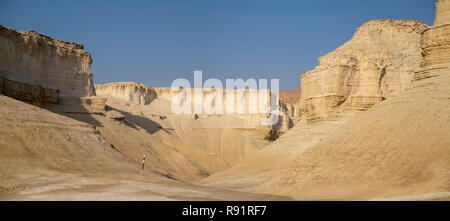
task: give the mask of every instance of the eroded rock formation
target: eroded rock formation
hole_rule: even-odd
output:
[[[134,82],[122,82],[118,83],[112,83],[101,85],[95,85],[96,94],[99,96],[104,96],[114,98],[121,99],[125,102],[130,105],[148,105],[151,101],[157,97],[156,91],[152,88],[148,86]]]
[[[59,89],[61,97],[83,97],[95,95],[94,87],[92,79],[91,68],[92,59],[89,53],[83,50],[83,45],[54,39],[44,35],[31,31],[24,31],[18,32],[14,30],[0,25],[0,72],[4,78],[15,81],[35,85],[40,85],[46,88],[55,89]]]
[[[0,94],[6,95],[15,99],[27,102],[37,105],[54,104],[59,104],[59,95],[60,93],[58,89],[51,89],[43,87],[40,85],[33,85],[7,79],[0,76]]]
[[[273,95],[270,90],[261,90],[239,89],[231,90],[223,89],[220,97],[217,89],[201,91],[200,100],[196,100],[195,95],[195,89],[183,89],[173,90],[168,87],[151,87],[134,82],[119,82],[100,85],[94,85],[97,95],[108,99],[108,103],[112,106],[121,106],[122,109],[126,107],[126,111],[145,115],[155,115],[168,116],[176,114],[171,109],[171,103],[173,99],[182,94],[185,99],[180,101],[180,106],[182,106],[182,102],[190,102],[190,112],[182,115],[193,115],[195,119],[206,117],[210,118],[218,115],[242,115],[239,118],[246,116],[246,120],[240,121],[241,125],[237,124],[233,127],[262,128],[260,119],[268,117],[268,112],[263,113],[261,110],[268,110]],[[280,118],[277,124],[265,128],[284,132],[293,126],[293,119],[295,116],[295,109],[293,105],[280,102],[279,105]],[[235,107],[230,109],[235,112],[229,114],[227,107],[229,98],[234,100],[230,103]],[[203,106],[202,113],[194,115],[199,106]],[[204,107],[209,103],[214,110],[208,110]],[[212,128],[221,128],[221,124],[209,126]],[[222,112],[217,114],[215,107],[219,107]]]
[[[450,1],[448,0],[439,0],[436,4],[436,15],[435,19],[434,26],[444,25],[445,24],[449,24],[450,22]]]
[[[436,14],[435,25],[424,31],[422,38],[421,44],[423,51],[423,60],[420,69],[415,73],[414,78],[415,81],[440,75],[450,67],[450,0],[441,0],[436,3],[437,10]]]
[[[262,125],[261,120],[269,117],[267,113],[251,112],[250,108],[255,108],[257,112],[260,104],[264,107],[269,107],[272,94],[268,91],[252,91],[248,89],[223,90],[222,101],[208,98],[215,92],[219,95],[220,90],[203,91],[200,97],[203,103],[209,102],[213,108],[221,104],[223,108],[223,114],[206,112],[195,114],[194,109],[200,105],[195,98],[195,89],[180,88],[173,90],[168,87],[151,87],[129,82],[96,85],[97,95],[107,98],[107,110],[115,110],[121,112],[126,118],[126,125],[130,125],[144,133],[139,133],[139,138],[128,139],[131,135],[125,134],[125,130],[121,132],[113,133],[108,132],[108,126],[98,128],[116,148],[124,152],[138,140],[144,140],[142,146],[152,139],[151,148],[162,148],[154,151],[167,151],[167,147],[177,150],[178,154],[182,154],[189,159],[190,164],[184,161],[176,160],[176,162],[183,163],[183,174],[177,169],[158,169],[158,171],[190,179],[196,179],[204,177],[242,162],[268,144],[270,140],[274,140],[294,126],[294,109],[291,104],[279,103],[280,114],[278,122],[274,125]],[[185,102],[190,102],[191,112],[178,114],[172,111],[172,100],[180,95],[191,98]],[[234,114],[226,114],[227,97],[230,93],[234,103]],[[236,103],[243,102],[244,111],[239,114]],[[141,160],[142,154],[135,154],[133,158],[137,161]],[[111,122],[102,122],[103,125],[107,125]],[[257,92],[254,98],[251,92]],[[267,98],[259,100],[260,96]],[[176,164],[169,167],[178,167]],[[150,137],[144,139],[144,135]]]
[[[364,24],[356,32],[352,40],[330,53],[318,59],[320,64],[313,70],[301,76],[302,91],[300,104],[298,109],[301,118],[310,121],[332,118],[335,112],[342,110],[365,110],[409,86],[414,72],[419,66],[421,62],[421,33],[428,27],[424,23],[415,21],[374,20]]]
[[[450,0],[441,0],[436,4],[437,10],[435,25],[424,31],[421,40],[423,60],[418,71],[413,74],[411,85],[405,90],[366,111],[350,119],[336,130],[332,131],[333,136],[309,148],[293,162],[289,171],[278,179],[274,179],[260,186],[259,190],[273,192],[275,187],[285,194],[303,199],[348,199],[361,198],[383,200],[417,200],[445,198],[450,190],[449,180],[450,174],[450,125],[450,38]]]
[[[302,121],[280,138],[239,165],[212,175],[202,181],[206,184],[224,188],[237,186],[247,191],[286,195],[301,200],[367,200],[371,199],[382,200],[431,200],[448,199],[450,170],[450,108],[450,72],[447,48],[450,39],[443,19],[438,16],[438,25],[425,31],[422,40],[424,60],[418,73],[413,73],[400,64],[398,73],[394,68],[393,73],[402,74],[407,70],[408,76],[413,80],[405,90],[401,90],[382,102],[364,112],[342,111],[337,119],[323,122],[311,123]],[[308,75],[302,85],[308,82],[312,84],[302,88],[302,97],[306,90],[311,90],[339,92],[345,89],[375,93],[367,89],[374,88],[373,84],[361,84],[357,81],[343,81],[336,83],[337,76],[343,75],[348,67],[336,65],[335,71],[321,62],[322,77],[317,76],[313,82]],[[337,108],[333,100],[315,91],[306,97],[311,97],[311,108],[305,117],[314,117],[313,114],[322,113],[324,117],[329,116],[327,112],[319,112],[317,102],[326,101],[333,106],[322,107],[337,110],[344,107],[347,98]],[[405,39],[394,37],[381,44],[402,46]],[[403,55],[403,61],[421,60],[419,49],[419,56],[410,54],[409,60],[407,55]],[[448,8],[449,1],[439,1],[437,12],[443,11],[441,7]],[[359,71],[358,76],[367,79],[370,72]],[[336,58],[346,61],[351,54],[344,54]],[[399,31],[392,35],[405,36],[405,31]],[[417,47],[417,37],[414,33],[415,38],[413,47]],[[381,29],[376,32],[383,33],[387,30]],[[382,90],[377,96],[385,96]],[[413,66],[418,67],[418,63],[412,62]]]
[[[281,91],[279,93],[281,103],[282,102],[286,104],[296,104],[300,101],[301,95],[301,89],[293,89],[295,90],[291,90]]]

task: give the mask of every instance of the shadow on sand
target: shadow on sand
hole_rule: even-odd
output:
[[[102,123],[95,119],[92,115],[97,113],[90,113],[90,111],[86,109],[83,105],[48,105],[44,107],[44,108],[56,114],[57,114],[71,118],[75,120],[83,122],[98,127],[103,127]],[[102,113],[98,113],[96,114],[100,114]]]
[[[92,115],[100,115],[104,116],[104,113],[98,111],[94,112],[87,109],[82,105],[49,105],[44,108],[54,113],[61,115],[98,127],[102,127],[105,126]],[[153,134],[161,130],[162,130],[168,134],[172,134],[168,130],[164,129],[161,125],[154,121],[146,117],[141,116],[128,113],[128,112],[111,107],[107,105],[106,106],[105,110],[108,111],[114,110],[122,114],[126,117],[124,124],[129,127],[138,130],[142,129],[151,134]]]
[[[106,106],[106,111],[114,110],[122,114],[126,117],[126,125],[131,127],[135,129],[139,129],[140,128],[151,134],[153,134],[159,131],[160,130],[162,130],[168,134],[171,134],[168,130],[164,129],[161,125],[154,121],[146,117],[131,114],[125,111],[120,110],[109,106]]]

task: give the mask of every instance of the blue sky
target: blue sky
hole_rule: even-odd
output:
[[[92,67],[95,83],[103,83],[123,81],[134,81],[152,86],[169,86],[176,78],[185,78],[193,81],[193,70],[203,70],[203,78],[217,78],[223,80],[229,78],[279,78],[281,89],[292,89],[300,87],[299,76],[317,65],[319,57],[335,49],[350,39],[361,24],[374,19],[396,19],[419,20],[431,25],[434,20],[434,0],[312,0],[308,1],[262,0],[164,0],[138,1],[49,1],[0,0],[0,24],[19,30],[34,30],[54,38],[85,44],[85,50],[90,52],[94,61]]]

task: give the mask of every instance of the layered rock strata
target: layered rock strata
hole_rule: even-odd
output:
[[[0,70],[3,74],[3,77],[9,80],[25,83],[32,85],[41,85],[46,88],[55,89],[59,89],[61,97],[83,97],[95,95],[94,87],[90,68],[92,61],[90,54],[83,49],[83,45],[54,39],[44,35],[31,31],[17,31],[0,25]]]
[[[359,28],[352,39],[341,47],[319,59],[320,65],[313,70],[301,76],[301,99],[298,109],[298,114],[302,119],[312,122],[319,120],[334,118],[335,114],[341,110],[350,111],[361,111],[365,110],[398,92],[402,91],[409,86],[414,76],[414,72],[419,66],[421,62],[421,34],[428,27],[424,23],[415,21],[376,20],[366,23]]]
[[[301,200],[435,200],[448,199],[450,170],[450,108],[450,70],[447,66],[449,54],[441,51],[443,47],[439,45],[449,41],[450,37],[444,31],[445,23],[426,30],[422,39],[424,51],[424,60],[421,67],[434,75],[415,79],[418,73],[411,73],[412,82],[410,86],[384,101],[361,113],[343,111],[336,120],[311,124],[307,122],[300,122],[283,136],[239,165],[212,175],[202,181],[217,188],[230,188],[237,187],[241,190],[285,195]],[[325,88],[335,79],[323,77],[315,86]],[[443,11],[446,1],[439,1],[437,11]],[[403,42],[386,41],[385,43],[402,45]],[[432,48],[428,42],[441,42]],[[438,15],[438,24],[444,22]],[[326,102],[328,98],[321,98]],[[345,104],[345,100],[338,109]],[[302,88],[303,94],[306,88]],[[318,109],[312,109],[312,113]]]
[[[422,35],[421,44],[423,59],[417,72],[413,73],[411,85],[404,91],[362,113],[350,118],[340,127],[332,131],[332,136],[305,150],[292,164],[288,172],[278,178],[273,179],[258,187],[258,191],[277,192],[304,200],[341,199],[410,200],[436,200],[448,198],[450,170],[450,123],[450,35],[450,0],[441,0],[436,4],[437,10],[435,25],[425,30]],[[297,135],[296,143],[302,144],[303,139]],[[287,142],[282,137],[278,142]],[[296,149],[301,149],[300,145],[295,144]],[[295,132],[298,126],[290,131]],[[322,125],[329,125],[328,121]],[[241,173],[240,177],[247,177]]]
[[[113,97],[118,99],[122,99],[130,105],[148,105],[153,100],[157,97],[156,91],[152,88],[148,86],[134,82],[122,82],[120,83],[113,83],[101,85],[95,85],[96,94],[99,96]]]
[[[27,102],[38,105],[53,104],[59,104],[59,90],[55,89],[51,89],[43,87],[40,85],[33,85],[10,80],[4,78],[0,75],[0,94],[6,95],[15,99]]]
[[[272,95],[270,90],[239,89],[229,90],[231,89],[222,89],[222,94],[219,93],[218,89],[204,90],[200,92],[200,99],[196,99],[196,90],[192,88],[190,89],[181,89],[173,91],[171,88],[160,87],[155,89],[159,98],[171,101],[182,92],[183,97],[191,97],[185,100],[190,100],[191,104],[191,112],[194,113],[197,107],[197,109],[206,104],[211,104],[211,108],[222,107],[222,113],[217,113],[213,110],[212,115],[229,113],[227,105],[232,105],[231,114],[238,114],[242,115],[251,114],[249,115],[260,114],[264,110],[269,109]],[[202,114],[208,114],[208,112],[202,107]],[[221,99],[221,103],[217,103]],[[220,110],[220,108],[216,110]]]
[[[151,115],[158,114],[165,117],[176,114],[171,109],[171,103],[173,99],[182,94],[185,99],[179,102],[190,102],[190,112],[182,115],[191,115],[194,119],[219,117],[222,115],[228,115],[221,118],[226,118],[230,117],[241,118],[245,117],[251,120],[239,121],[242,125],[235,125],[236,128],[253,128],[264,131],[266,136],[268,130],[274,130],[278,132],[270,134],[276,134],[286,131],[294,125],[295,110],[294,106],[290,104],[279,103],[279,119],[277,124],[265,127],[261,125],[261,118],[268,118],[269,114],[260,110],[267,110],[270,106],[273,95],[270,90],[235,89],[236,90],[223,89],[222,94],[218,93],[217,89],[209,90],[203,90],[201,93],[201,104],[195,97],[195,89],[185,89],[173,90],[167,87],[151,87],[134,82],[119,82],[100,85],[95,85],[95,89],[98,96],[107,98],[111,106],[128,106],[127,111],[142,114],[151,113]],[[207,102],[215,111],[209,112],[203,107],[201,114],[195,114],[196,109],[201,105],[205,106]],[[230,98],[234,99],[230,103],[235,106],[232,108],[233,113],[229,113],[227,107]],[[217,125],[213,124],[211,127],[221,128],[222,124]],[[223,113],[217,113],[215,110],[220,110],[220,106]],[[216,103],[221,99],[222,103]],[[215,108],[220,105],[218,109]]]
[[[415,73],[413,80],[417,81],[423,79],[437,76],[441,74],[445,71],[450,67],[450,0],[441,0],[436,3],[437,10],[436,14],[435,25],[424,31],[421,42],[423,59],[420,69]]]

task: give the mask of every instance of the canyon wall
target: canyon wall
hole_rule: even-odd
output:
[[[261,120],[269,117],[267,113],[251,112],[249,107],[258,108],[260,103],[264,108],[269,106],[272,95],[269,90],[260,91],[245,89],[228,90],[224,89],[222,93],[223,101],[212,99],[214,93],[220,97],[220,88],[208,91],[203,91],[199,97],[206,103],[210,103],[212,107],[223,105],[223,114],[203,112],[195,115],[194,108],[199,106],[199,102],[194,100],[195,88],[178,88],[174,90],[168,87],[152,87],[132,82],[120,82],[101,85],[95,85],[97,95],[107,99],[107,114],[117,112],[124,116],[123,125],[132,125],[139,130],[139,135],[132,139],[124,131],[108,132],[108,122],[101,122],[106,127],[100,129],[107,138],[118,150],[122,150],[127,154],[133,152],[131,146],[151,146],[154,150],[153,155],[160,151],[176,150],[177,155],[183,154],[189,161],[178,169],[164,172],[191,179],[198,179],[240,163],[270,143],[292,127],[294,123],[293,109],[291,105],[280,103],[279,110],[281,111],[279,121],[274,125],[262,125]],[[191,95],[190,101],[186,100],[191,108],[189,113],[176,114],[172,110],[172,100],[178,96],[187,97]],[[226,114],[227,94],[232,94],[233,103],[243,102],[244,109],[242,113],[237,112],[238,108],[234,107],[235,114]],[[184,162],[183,158],[166,157],[171,162],[169,168]],[[138,163],[142,153],[132,155]],[[253,92],[261,92],[261,94],[255,93],[256,98],[250,99]],[[138,140],[142,140],[142,145],[135,145]],[[175,172],[183,170],[182,174]],[[195,169],[189,169],[194,165]],[[147,144],[150,140],[152,145]]]
[[[127,106],[137,106],[148,105],[157,100],[158,100],[160,104],[162,99],[166,103],[160,105],[166,107],[165,112],[170,112],[170,102],[178,95],[183,94],[183,98],[190,94],[191,109],[191,113],[194,113],[194,108],[200,104],[195,98],[195,89],[184,89],[172,90],[168,87],[151,87],[134,82],[120,82],[101,85],[95,85],[96,95],[107,98],[111,102],[115,102]],[[235,106],[233,110],[235,114],[243,114],[245,115],[260,114],[260,110],[265,110],[269,108],[273,95],[270,90],[233,89],[235,90],[223,89],[221,94],[222,100],[221,106],[223,114],[227,113],[227,95],[233,94],[229,97],[233,98],[232,103]],[[219,89],[213,89],[211,90],[203,90],[201,93],[201,100],[202,104],[210,103],[213,109],[217,105],[214,94],[221,96],[215,90]],[[279,102],[280,106],[279,109],[281,113],[280,114],[294,117],[295,112],[292,104],[286,104],[282,102]],[[203,108],[203,115],[208,113]],[[238,104],[243,104],[242,107],[238,107]]]
[[[301,76],[301,100],[297,108],[300,118],[309,122],[334,118],[339,111],[361,111],[365,110],[398,92],[402,91],[410,85],[414,76],[414,72],[420,65],[422,59],[421,50],[421,33],[428,28],[426,24],[416,21],[375,20],[366,23],[359,28],[352,39],[341,47],[319,59],[319,66]]]
[[[303,200],[351,200],[357,198],[361,199],[392,200],[437,200],[450,191],[450,136],[450,62],[450,0],[439,0],[436,6],[436,20],[434,26],[426,29],[421,36],[421,63],[417,71],[412,74],[411,85],[405,90],[366,111],[348,119],[342,126],[331,131],[331,136],[311,147],[298,156],[285,174],[264,184],[257,189],[272,193],[276,192]],[[297,134],[297,143],[301,143],[305,140]],[[278,141],[287,141],[283,137],[291,135],[289,132]],[[295,149],[301,149],[300,144]],[[297,127],[290,131],[296,131]],[[399,44],[403,42],[392,42]]]
[[[187,128],[209,130],[228,130],[241,131],[239,130],[251,131],[257,137],[269,140],[274,140],[294,126],[295,109],[293,104],[286,104],[279,101],[279,109],[278,122],[274,125],[262,125],[261,120],[269,118],[270,114],[267,112],[264,113],[260,110],[266,110],[270,107],[271,99],[274,98],[273,93],[269,90],[233,89],[235,90],[223,89],[222,93],[216,89],[202,91],[200,97],[203,104],[211,104],[212,112],[208,112],[207,108],[203,108],[201,114],[196,114],[194,109],[199,107],[200,103],[195,98],[195,89],[180,88],[176,91],[168,87],[151,87],[133,82],[119,82],[102,85],[95,85],[97,95],[107,99],[109,108],[117,109],[128,113],[147,117],[151,118],[154,117],[163,119],[167,122],[174,118],[180,121],[191,122],[185,124]],[[181,101],[189,104],[191,112],[178,115],[172,111],[172,100],[181,95],[185,100],[178,99],[180,108],[182,106]],[[232,104],[234,113],[230,114],[227,111],[227,104],[232,97]],[[215,107],[222,111],[222,113],[215,113]],[[220,104],[216,99],[221,95],[222,99]],[[179,128],[176,130],[180,131],[183,129]],[[188,98],[190,93],[190,101]]]
[[[98,96],[102,96],[114,98],[121,99],[125,102],[128,102],[129,105],[147,105],[157,97],[156,91],[152,88],[148,86],[134,82],[123,82],[119,83],[112,83],[101,85],[95,85],[95,91]]]
[[[260,110],[265,110],[270,107],[270,100],[272,96],[270,90],[237,89],[229,90],[231,89],[213,89],[200,91],[201,95],[200,100],[196,100],[195,95],[196,92],[194,88],[188,89],[181,89],[174,91],[169,88],[160,87],[156,89],[159,98],[165,99],[171,102],[173,98],[183,92],[183,98],[190,95],[191,107],[192,107],[191,112],[194,112],[195,108],[199,108],[199,105],[211,104],[211,108],[222,107],[217,110],[224,112],[223,114],[227,113],[227,103],[231,101],[230,105],[235,105],[231,110],[236,114],[260,114]],[[217,103],[215,99],[220,100],[220,96],[223,101],[221,103]],[[221,95],[219,90],[222,90]],[[203,113],[208,113],[203,110]],[[234,100],[229,100],[231,98]]]
[[[352,54],[341,54],[340,62],[330,63],[321,58],[320,72],[315,72],[302,78],[302,96],[307,92],[306,98],[311,98],[306,105],[311,105],[309,110],[301,109],[309,121],[302,121],[277,140],[238,165],[210,176],[202,182],[217,188],[238,187],[247,191],[284,195],[301,200],[436,200],[448,198],[450,170],[450,84],[450,60],[448,52],[450,37],[447,27],[449,22],[443,9],[448,8],[450,1],[439,1],[438,8],[437,25],[428,29],[422,24],[414,22],[404,22],[408,24],[417,24],[420,29],[426,28],[419,45],[420,31],[407,32],[415,37],[412,45],[406,45],[404,27],[398,32],[398,36],[374,46],[378,48],[393,48],[392,45],[408,48],[414,46],[414,51],[394,59],[398,62],[402,60],[411,62],[411,68],[420,66],[420,71],[414,72],[400,64],[398,72],[394,69],[391,73],[410,78],[404,85],[398,85],[399,91],[393,90],[393,94],[378,91],[375,82],[380,74],[360,68],[350,72],[347,61]],[[345,90],[369,93],[389,98],[361,113],[350,111],[345,107],[347,99],[343,99]],[[337,113],[338,118],[325,122],[310,124],[311,120],[320,113],[329,120],[331,114]],[[377,35],[390,33],[389,29],[379,29]],[[364,84],[349,77],[356,77],[366,79]],[[374,61],[386,58],[374,53]],[[372,38],[366,37],[368,46],[374,42]],[[364,61],[354,59],[355,66]],[[344,103],[333,103],[334,97]],[[388,81],[388,84],[399,84],[394,81]],[[328,102],[319,107],[321,101]],[[380,21],[369,22],[375,25]],[[330,92],[330,98],[324,92]],[[339,78],[350,78],[344,81]]]
[[[54,104],[59,104],[59,90],[46,88],[39,85],[33,85],[25,83],[10,80],[0,76],[0,94],[6,95],[15,99],[27,102],[37,105]]]
[[[439,0],[436,4],[436,15],[435,19],[434,26],[444,25],[445,24],[449,24],[450,18],[450,0]]]
[[[61,98],[70,97],[85,97],[95,95],[94,87],[90,68],[92,61],[90,54],[83,50],[83,45],[54,39],[44,35],[31,31],[17,31],[0,25],[0,75],[9,80],[34,85],[39,85],[45,88],[59,90]]]
[[[436,14],[435,25],[424,31],[421,42],[423,59],[420,67],[414,76],[413,80],[416,81],[441,75],[448,71],[450,64],[450,0],[439,0],[436,5],[437,9]]]

